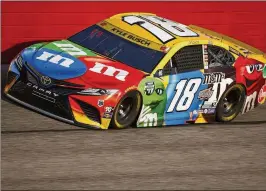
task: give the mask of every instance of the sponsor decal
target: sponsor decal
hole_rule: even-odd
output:
[[[121,81],[125,81],[125,79],[129,73],[130,72],[128,72],[124,70],[115,68],[116,67],[106,65],[98,62],[96,62],[93,68],[90,68],[89,70],[96,73],[100,73],[107,76],[113,76],[117,79]]]
[[[207,45],[202,45],[203,51],[203,57],[204,69],[208,69],[208,49],[207,51],[208,47]]]
[[[107,118],[108,119],[112,118],[113,113],[114,109],[114,107],[105,107],[104,110],[103,118]]]
[[[203,109],[209,109],[216,108],[217,102],[206,102],[208,101],[204,102],[204,104],[200,106],[202,110]]]
[[[107,25],[107,23],[103,21],[104,22],[100,23],[100,26],[104,26],[103,27]]]
[[[239,56],[241,55],[240,52],[233,48],[229,46],[229,51]]]
[[[104,100],[98,100],[98,106],[101,107],[104,105]]]
[[[215,108],[207,108],[199,110],[199,113],[208,114],[214,114],[216,110]]]
[[[198,98],[201,100],[208,100],[212,95],[214,91],[213,92],[212,87],[209,88],[201,91],[200,90]]]
[[[68,53],[73,56],[83,56],[87,55],[86,52],[85,52],[81,49],[77,47],[72,44],[68,43],[62,43],[54,42],[53,44],[62,50],[67,52]]]
[[[76,58],[64,52],[60,52],[51,49],[43,48],[35,52],[25,56],[25,60],[29,62],[31,67],[36,70],[41,72],[43,76],[48,76],[53,79],[62,80],[70,78],[74,78],[82,75],[86,72],[87,68],[85,64],[83,62]],[[29,58],[31,54],[32,54],[33,60],[29,60],[32,58]]]
[[[244,54],[249,55],[247,54],[252,54],[254,53],[246,49],[242,48],[238,49],[244,53]]]
[[[210,97],[206,100],[204,100],[204,102],[201,108],[215,108],[222,95],[228,87],[229,85],[233,83],[233,79],[229,78],[224,78],[226,79],[222,79],[221,82],[217,82],[212,85],[212,87],[208,88],[212,93]]]
[[[225,73],[219,72],[216,72],[212,73],[208,73],[204,74],[205,78],[203,84],[208,84],[221,83],[223,78],[224,80],[225,78]]]
[[[219,38],[215,36],[210,35],[202,31],[200,32],[211,39],[214,39],[219,41],[221,42],[223,41]]]
[[[248,54],[252,54],[254,53],[244,48],[237,45],[234,45],[234,46],[244,53],[245,55],[246,53],[246,57]]]
[[[154,82],[146,82],[144,88],[144,92],[146,95],[150,95],[153,94],[155,87],[155,86]]]
[[[30,87],[33,89],[46,94],[49,95],[56,97],[59,96],[59,95],[55,93],[38,86],[38,85],[33,84],[29,82],[26,84],[29,88]]]
[[[53,92],[52,92],[49,90],[44,89],[36,85],[29,82],[26,85],[34,90],[32,90],[32,95],[45,100],[50,102],[55,103],[56,101],[55,97],[58,97],[59,95]]]
[[[160,50],[164,52],[165,53],[167,53],[170,49],[170,48],[164,45],[162,46],[161,46]]]
[[[69,68],[71,64],[75,63],[73,62],[75,61],[69,58],[65,57],[64,57],[58,54],[54,54],[46,51],[43,51],[41,55],[35,58],[38,59],[36,60],[47,61],[53,64],[59,64],[61,66]]]
[[[246,87],[247,95],[249,95],[253,94],[254,91],[259,92],[261,88],[265,83],[265,79],[263,79],[262,72],[264,65],[265,64],[259,63],[256,60],[239,57],[234,65],[236,69],[236,83],[240,83],[244,85]]]
[[[216,109],[214,108],[210,109],[207,109],[207,114],[211,114],[215,113]],[[205,112],[206,112],[206,111],[205,110]]]
[[[169,47],[162,46],[162,45],[152,41],[150,41],[144,38],[142,38],[134,34],[127,31],[124,31],[123,29],[115,27],[111,24],[104,22],[100,22],[102,23],[97,24],[106,30],[114,34],[130,41],[137,44],[142,46],[145,47],[151,48],[159,51],[166,52],[169,50]],[[102,31],[99,31],[97,28],[96,31],[94,35],[99,34],[97,33],[102,33]]]
[[[113,107],[105,107],[105,112],[108,113],[112,113],[114,109]]]
[[[90,38],[92,38],[96,36],[97,37],[101,37],[103,34],[103,32],[97,29],[94,29],[90,34]]]
[[[143,100],[142,112],[139,118],[137,123],[138,127],[159,125],[157,126],[159,126],[163,124],[164,114],[167,98],[166,92],[165,89],[163,82],[158,78],[148,77],[143,79],[140,83],[138,87],[142,94]],[[153,121],[156,120],[156,122]]]
[[[265,102],[266,94],[266,83],[265,86],[264,84],[259,92],[258,97],[258,103],[263,104]]]
[[[106,113],[106,111],[103,115],[103,118],[110,119],[112,118],[112,113]]]
[[[140,114],[138,121],[138,125],[142,123],[143,123],[143,127],[152,126],[157,126],[157,113],[153,113],[151,112],[151,108],[150,106],[146,106],[144,104]]]
[[[111,31],[118,35],[128,39],[134,42],[139,43],[145,46],[150,46],[151,42],[147,40],[140,38],[126,32],[121,30],[121,29],[114,28],[112,29],[111,30]]]
[[[196,40],[192,40],[190,41],[189,41],[188,45],[194,45],[199,44],[199,41],[198,40],[194,41]]]
[[[115,34],[125,38],[134,42],[137,43],[141,44],[145,46],[150,46],[151,42],[145,39],[138,37],[137,37],[132,34],[126,32],[120,29],[116,28],[112,28],[111,31]]]

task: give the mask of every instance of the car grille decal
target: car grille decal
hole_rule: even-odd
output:
[[[28,71],[27,72],[27,77],[28,81],[32,83],[37,85],[38,83],[38,82],[34,76]]]
[[[86,116],[92,120],[101,124],[101,121],[99,111],[94,107],[90,105],[89,104],[79,100],[75,99],[76,101],[80,106],[83,111],[86,115]]]

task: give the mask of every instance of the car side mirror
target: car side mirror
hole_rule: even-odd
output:
[[[159,69],[155,72],[154,77],[160,77],[164,76],[164,74],[163,69]]]

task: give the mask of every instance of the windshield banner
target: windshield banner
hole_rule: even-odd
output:
[[[148,48],[163,52],[165,50],[165,46],[148,40],[140,37],[138,36],[123,30],[120,28],[116,27],[109,23],[105,21],[98,23],[97,25],[106,30],[114,34],[127,40],[142,46]]]

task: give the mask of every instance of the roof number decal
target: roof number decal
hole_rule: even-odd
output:
[[[151,16],[147,15],[137,16],[131,15],[129,16],[125,16],[123,17],[123,21],[131,25],[132,25],[136,24],[140,26],[144,29],[148,31],[161,41],[161,42],[166,43],[174,39],[174,37],[172,34],[182,37],[194,37],[199,35],[189,29],[184,25],[180,23],[174,22],[170,20],[155,16]],[[160,27],[156,26],[159,25]]]

